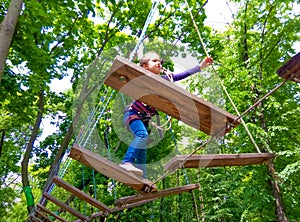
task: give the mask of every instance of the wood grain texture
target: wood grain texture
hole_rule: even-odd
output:
[[[209,135],[222,136],[241,122],[237,121],[234,121],[237,117],[206,101],[186,91],[182,88],[164,79],[121,57],[116,57],[109,73],[105,79],[104,83],[133,98],[141,101],[156,108],[157,109],[199,130],[200,130]]]
[[[84,221],[88,220],[87,219],[87,217],[86,217],[72,208],[66,204],[60,201],[54,197],[47,193],[43,193],[43,197],[49,200],[64,210],[75,216],[80,219]]]
[[[151,192],[156,191],[156,185],[151,182],[152,181],[147,180],[142,177],[138,176],[133,173],[126,170],[114,163],[84,148],[79,147],[78,145],[74,145],[71,149],[70,155],[69,156],[74,159],[80,162],[89,167],[93,168],[100,173],[110,178],[112,178],[127,185],[133,189],[138,191],[145,192]]]
[[[180,168],[196,168],[213,167],[236,166],[243,166],[248,165],[261,164],[273,158],[274,158],[275,154],[269,153],[245,153],[241,154],[216,154],[196,155],[190,156],[184,155],[180,155],[176,156],[169,161],[165,166],[165,170],[174,170]]]
[[[277,70],[277,74],[281,77],[298,83],[300,82],[300,53],[298,53],[294,56],[287,62],[283,65]]]
[[[187,185],[163,190],[159,190],[159,191],[142,195],[141,194],[137,195],[129,196],[118,199],[114,202],[115,205],[120,206],[125,204],[129,204],[146,200],[154,200],[158,198],[167,196],[193,191],[191,190],[197,189],[199,188],[199,184],[191,184]]]
[[[101,211],[109,211],[110,208],[104,204],[94,198],[83,192],[77,188],[71,185],[59,178],[60,177],[55,176],[52,180],[56,185],[68,191],[76,196],[82,200],[90,204],[95,207]]]

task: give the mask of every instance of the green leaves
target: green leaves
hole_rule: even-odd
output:
[[[45,93],[45,111],[43,115],[53,117],[54,124],[59,126],[56,132],[35,144],[31,153],[33,166],[30,172],[30,180],[33,185],[42,189],[48,174],[48,170],[56,154],[60,151],[66,133],[70,131],[75,113],[73,107],[83,105],[84,111],[77,125],[84,123],[95,104],[90,99],[97,101],[110,93],[106,88],[99,89],[111,65],[110,61],[118,54],[127,56],[134,47],[139,36],[151,7],[153,1],[105,1],[70,1],[30,1],[25,2],[7,60],[10,65],[5,72],[0,88],[0,131],[5,135],[0,165],[3,191],[0,196],[4,204],[0,210],[1,216],[6,212],[3,207],[8,207],[14,213],[9,219],[18,221],[26,219],[25,201],[24,196],[14,209],[12,202],[20,197],[20,193],[3,184],[14,183],[9,180],[11,174],[21,174],[19,164],[29,140],[38,109],[38,93],[43,89]],[[209,75],[194,76],[188,80],[188,90],[232,113],[236,114],[216,77],[220,77],[234,102],[240,112],[246,110],[260,98],[282,81],[276,74],[276,70],[295,53],[292,47],[293,43],[299,40],[299,17],[292,15],[292,1],[239,1],[240,8],[231,27],[223,33],[215,32],[210,28],[202,25],[206,16],[203,7],[207,1],[188,1],[205,43],[214,59],[217,73],[208,69]],[[107,216],[112,221],[138,220],[159,221],[196,221],[196,206],[205,220],[216,221],[276,221],[274,204],[267,169],[264,165],[258,166],[212,169],[188,170],[189,182],[200,182],[202,188],[196,191],[196,201],[190,194],[178,195],[160,199],[149,204]],[[287,215],[293,221],[299,214],[299,180],[297,176],[299,172],[299,124],[296,124],[299,117],[299,86],[288,81],[284,86],[243,117],[260,149],[276,152],[277,156],[274,160],[276,174],[284,180],[280,185]],[[166,66],[171,71],[174,67],[174,62],[169,58],[179,56],[183,58],[190,54],[200,61],[203,57],[204,50],[200,43],[186,6],[182,1],[166,1],[160,4],[155,15],[156,20],[148,28],[146,34],[150,41],[145,45],[148,50],[158,50],[167,61]],[[167,132],[164,139],[148,151],[149,162],[154,163],[178,149],[181,153],[190,154],[199,144],[199,140],[204,141],[207,137],[200,132],[190,129],[173,119],[172,133]],[[120,140],[118,131],[123,125],[122,121],[113,124],[112,118],[122,118],[123,102],[118,103],[116,98],[98,124],[96,134],[102,141],[108,139],[99,152],[107,158],[108,146],[115,151],[112,156],[113,161],[120,161],[128,145]],[[111,180],[99,174],[94,175],[90,169],[83,169],[75,161],[65,176],[66,180],[78,187],[82,186],[82,174],[85,174],[86,192],[93,195],[94,185],[92,179],[96,178],[97,197],[111,206],[115,197],[106,189]],[[206,148],[203,153],[215,152],[226,153],[256,152],[244,128],[241,124],[221,141],[216,141]],[[157,184],[160,189],[174,187],[186,183],[187,174],[180,170],[175,174],[171,174]],[[62,79],[68,75],[72,75],[72,89],[60,94],[54,93],[48,84],[55,79]],[[118,198],[133,192],[128,187],[118,184],[116,188]],[[73,205],[82,211],[87,210],[80,200],[76,200]],[[5,0],[0,13],[2,19],[8,5]],[[188,50],[184,50],[176,42],[186,43]],[[56,192],[59,198],[69,197],[68,194]],[[110,113],[115,105],[121,113]],[[165,173],[157,166],[154,171],[158,174]],[[88,97],[89,93],[93,88],[95,93]],[[36,201],[40,194],[35,190]],[[123,134],[129,140],[131,135]],[[86,211],[92,214],[93,208]]]

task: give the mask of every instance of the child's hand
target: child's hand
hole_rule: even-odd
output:
[[[203,69],[209,66],[213,63],[213,59],[210,57],[205,58],[202,62],[201,61],[200,68]]]

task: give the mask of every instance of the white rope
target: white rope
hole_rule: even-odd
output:
[[[207,57],[209,57],[208,51],[207,51],[204,43],[200,33],[197,25],[195,21],[188,3],[187,0],[185,0],[185,2],[187,6],[192,20],[203,48]],[[221,85],[225,93],[234,109],[236,113],[240,116],[240,113],[235,105],[228,92],[225,86],[217,74],[217,73],[213,65],[212,64],[212,68],[215,73],[217,78]],[[261,152],[252,135],[247,126],[242,118],[240,118],[241,121],[251,141],[255,147],[259,154]]]
[[[161,125],[160,126],[155,123],[156,122],[150,121],[151,126],[160,130],[165,131],[169,130],[172,126],[172,118],[173,117],[169,116],[166,122],[167,123],[165,123]],[[166,129],[165,127],[168,123],[169,125]]]

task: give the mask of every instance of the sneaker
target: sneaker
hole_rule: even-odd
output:
[[[139,176],[143,176],[143,171],[134,166],[133,164],[129,163],[125,163],[123,164],[119,164],[119,166],[128,171],[132,172],[137,175]]]

